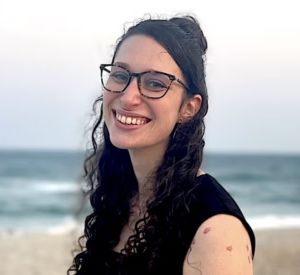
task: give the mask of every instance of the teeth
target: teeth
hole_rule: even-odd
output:
[[[146,124],[146,120],[144,119],[140,119],[128,117],[123,116],[117,113],[116,112],[116,116],[117,120],[118,120],[125,124],[132,124],[139,125]]]
[[[126,119],[126,124],[131,124],[131,119],[132,118],[128,117]]]

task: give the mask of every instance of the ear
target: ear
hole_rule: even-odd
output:
[[[188,121],[200,110],[202,102],[202,97],[198,94],[197,94],[192,97],[194,98],[187,99],[187,100],[183,105],[182,109],[180,113],[182,114],[180,116],[183,120],[183,122],[187,122]]]

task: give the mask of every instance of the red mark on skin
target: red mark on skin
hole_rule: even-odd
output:
[[[206,228],[203,232],[204,234],[208,233],[211,229],[209,226],[208,228]]]
[[[195,242],[195,238],[194,240],[193,238],[192,245],[194,245],[196,241]]]
[[[229,246],[225,248],[229,251],[232,251],[232,246]]]
[[[249,248],[247,244],[246,245],[247,251],[249,251]]]
[[[250,265],[250,257],[248,255],[248,261]]]

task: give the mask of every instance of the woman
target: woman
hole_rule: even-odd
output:
[[[182,274],[186,275],[201,274],[252,274],[252,260],[255,248],[255,238],[253,232],[236,203],[216,179],[200,170],[203,153],[204,118],[208,108],[208,99],[205,80],[204,58],[207,47],[206,39],[196,19],[190,16],[172,18],[168,20],[145,20],[130,28],[118,41],[111,63],[100,65],[103,94],[94,104],[102,103],[99,117],[93,128],[92,138],[94,151],[85,161],[86,178],[91,186],[90,201],[94,212],[86,218],[85,229],[86,248],[74,258],[74,264],[69,270],[81,274]]]

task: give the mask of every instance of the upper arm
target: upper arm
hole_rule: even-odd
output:
[[[207,275],[205,274],[214,275],[239,275],[237,274],[249,275],[253,274],[251,242],[247,232],[241,221],[237,218],[231,215],[219,214],[208,219],[200,226],[188,251],[183,266],[183,275]]]

